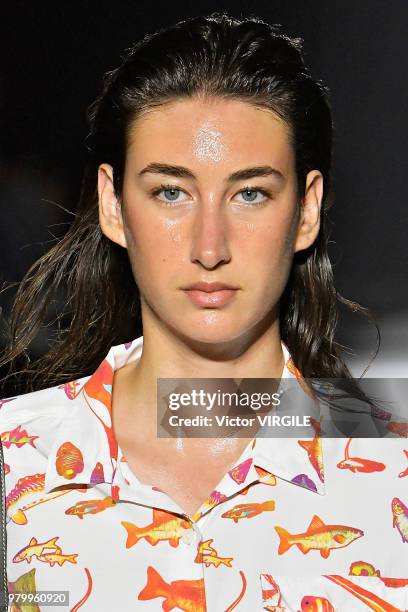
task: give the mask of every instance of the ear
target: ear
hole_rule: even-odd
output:
[[[299,220],[296,237],[294,252],[300,251],[306,249],[313,244],[318,234],[320,226],[320,213],[323,195],[323,175],[317,170],[312,170],[307,175],[306,180],[305,195],[302,201]]]
[[[113,181],[113,167],[106,163],[99,165],[98,172],[98,187],[99,209],[99,221],[101,229],[104,235],[114,242],[127,249],[127,244],[123,227],[123,218],[120,203],[116,196]]]

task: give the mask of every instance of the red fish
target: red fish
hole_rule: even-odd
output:
[[[383,471],[386,467],[384,463],[362,458],[356,457],[350,457],[349,453],[349,449],[352,438],[350,437],[346,445],[345,450],[345,458],[336,465],[340,469],[348,469],[354,473],[357,472],[371,473],[374,472]]]
[[[301,612],[335,612],[335,609],[331,603],[327,598],[318,596],[307,595],[302,598],[301,603]]]
[[[405,470],[404,470],[398,474],[398,477],[404,477],[408,475],[408,467],[406,467]],[[403,451],[406,456],[407,460],[408,458],[408,450],[405,450]]]

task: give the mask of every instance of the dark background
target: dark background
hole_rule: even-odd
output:
[[[332,1],[322,0],[254,0],[249,10],[247,2],[147,2],[64,1],[54,2],[9,2],[2,9],[2,64],[0,76],[1,139],[0,144],[0,281],[19,281],[34,260],[53,244],[54,236],[62,236],[72,218],[48,201],[52,201],[74,211],[78,197],[85,154],[84,140],[87,134],[86,109],[96,96],[102,83],[102,74],[120,64],[120,53],[145,33],[187,17],[223,10],[237,17],[256,15],[272,23],[281,23],[286,34],[303,37],[305,59],[313,75],[329,87],[335,127],[334,148],[335,203],[329,215],[333,223],[330,251],[337,287],[342,295],[369,307],[378,320],[383,337],[382,350],[370,372],[396,376],[407,376],[408,368],[408,265],[407,232],[408,224],[407,145],[408,3],[404,0]],[[360,375],[376,345],[376,330],[359,316],[347,316],[340,321],[339,339],[356,350],[349,364]],[[30,350],[35,356],[46,349],[46,334],[41,334]],[[8,315],[13,290],[0,294],[0,304]]]

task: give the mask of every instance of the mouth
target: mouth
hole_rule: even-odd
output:
[[[238,290],[230,288],[225,288],[212,291],[206,291],[192,288],[194,289],[190,289],[184,290],[189,299],[196,305],[204,307],[209,307],[211,308],[223,306],[233,300]]]

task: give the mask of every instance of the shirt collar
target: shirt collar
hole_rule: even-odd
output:
[[[113,483],[118,465],[118,446],[112,430],[112,405],[111,401],[114,371],[142,357],[143,335],[132,341],[112,347],[95,372],[90,376],[61,385],[59,388],[70,402],[70,408],[64,416],[57,429],[48,458],[45,479],[45,492],[49,492],[56,487],[69,484],[77,486],[81,484]],[[247,465],[257,466],[288,482],[321,495],[325,494],[323,456],[320,436],[312,430],[308,437],[300,439],[292,437],[257,437],[248,449],[249,453],[245,460]],[[300,388],[303,384],[303,378],[295,366],[286,345],[282,342],[284,360],[281,387],[286,393],[288,379],[298,382]]]

